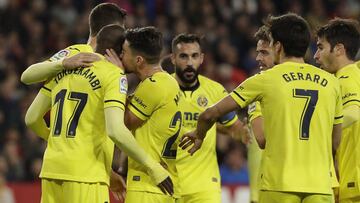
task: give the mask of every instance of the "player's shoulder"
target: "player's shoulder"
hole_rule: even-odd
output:
[[[178,86],[178,84],[175,78],[168,73],[163,71],[162,72],[158,72],[153,75],[152,76],[145,79],[142,83],[143,83],[150,86],[158,86],[170,88],[176,86]]]
[[[93,50],[91,46],[87,44],[76,44],[69,46],[64,49],[61,50],[54,54],[49,60],[51,61],[55,61],[63,59],[63,58],[75,55],[81,52],[93,52]]]
[[[198,75],[198,79],[201,87],[204,88],[208,88],[212,90],[213,91],[221,91],[221,93],[224,89],[225,90],[224,86],[218,82],[211,79],[207,77],[202,75]]]
[[[357,86],[353,84],[359,83],[360,77],[360,70],[356,63],[349,65],[341,69],[336,73],[336,77],[338,78],[341,85],[347,84],[351,86]]]
[[[336,74],[336,76],[340,79],[345,79],[355,77],[359,75],[360,71],[360,70],[357,64],[354,63],[354,64],[347,65],[347,66],[339,70]]]
[[[169,74],[170,73],[164,72],[158,72],[153,75],[152,76],[145,79],[139,84],[138,88],[139,88],[143,89],[142,93],[147,94],[151,94],[153,98],[154,97],[164,97],[175,95],[180,91],[179,85],[174,77]],[[156,92],[156,94],[153,93]]]
[[[69,50],[75,52],[94,52],[91,46],[87,44],[75,44],[73,45],[72,45],[66,48],[65,50]]]

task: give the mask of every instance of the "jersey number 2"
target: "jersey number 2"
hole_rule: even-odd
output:
[[[179,120],[180,122],[179,127],[175,134],[172,136],[166,141],[162,151],[162,157],[170,159],[175,159],[176,157],[177,150],[177,146],[173,146],[180,132],[182,123],[182,116],[180,111],[179,111],[177,112],[176,112],[171,121],[169,128],[176,128],[177,125],[176,125]],[[173,148],[175,149],[172,149]]]
[[[87,102],[88,96],[87,94],[78,92],[70,92],[67,98],[68,100],[77,102],[74,110],[67,124],[67,137],[75,137],[76,133],[76,129],[79,121],[80,116]],[[56,94],[55,99],[55,104],[58,103],[55,119],[54,132],[53,131],[54,136],[57,136],[61,134],[63,109],[65,98],[67,90],[66,89],[62,89]]]
[[[306,99],[306,102],[301,116],[300,125],[300,137],[298,137],[302,140],[308,140],[309,138],[309,132],[310,122],[318,100],[318,90],[313,90],[297,89],[293,89],[293,97],[298,98]]]

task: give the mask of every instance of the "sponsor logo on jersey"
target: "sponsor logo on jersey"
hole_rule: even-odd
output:
[[[120,87],[120,93],[127,94],[128,86],[128,84],[126,76],[122,76],[120,79],[120,83],[119,81]]]
[[[69,55],[70,53],[70,51],[65,49],[63,50],[62,50],[53,55],[50,59],[50,61],[56,61],[61,59]]]

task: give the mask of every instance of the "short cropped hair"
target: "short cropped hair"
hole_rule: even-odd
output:
[[[128,41],[130,49],[134,52],[141,55],[145,59],[148,64],[152,64],[159,63],[160,59],[161,52],[163,47],[163,34],[154,27],[150,26],[149,27],[145,27],[126,30],[125,35],[125,39]]]
[[[177,45],[181,43],[198,43],[201,49],[201,39],[198,35],[194,34],[189,34],[183,33],[178,35],[172,40],[172,52],[174,52],[176,48]]]
[[[304,57],[310,42],[311,35],[310,33],[309,26],[306,20],[300,16],[293,13],[289,13],[287,14],[275,17],[271,16],[267,19],[266,24],[269,28],[269,32],[275,43],[276,42],[280,42],[284,49],[285,55],[289,57]]]
[[[351,60],[355,60],[356,55],[358,51],[360,44],[359,24],[356,20],[346,19],[336,18],[331,20],[325,25],[321,27],[317,32],[317,36],[321,38],[325,38],[329,43],[332,51],[336,44],[343,44],[344,48],[345,48],[347,57]]]
[[[95,51],[97,53],[103,54],[103,56],[106,52],[106,49],[112,49],[119,55],[121,54],[122,50],[122,46],[125,40],[125,30],[122,26],[114,24],[112,25],[108,25],[102,28],[99,32],[96,37],[97,43]]]
[[[120,8],[115,4],[111,3],[102,3],[93,8],[89,16],[89,18],[90,36],[95,37],[97,34],[104,26],[112,24],[117,24],[124,27],[126,16],[127,14],[125,10]]]
[[[267,26],[263,25],[263,27],[262,25],[254,35],[255,40],[257,41],[262,40],[266,42],[270,43],[271,40],[269,36],[269,30]]]

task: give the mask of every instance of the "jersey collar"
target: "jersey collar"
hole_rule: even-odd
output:
[[[184,91],[194,91],[198,89],[200,85],[199,79],[197,79],[197,83],[193,86],[189,87],[186,87],[179,85],[181,90]]]

